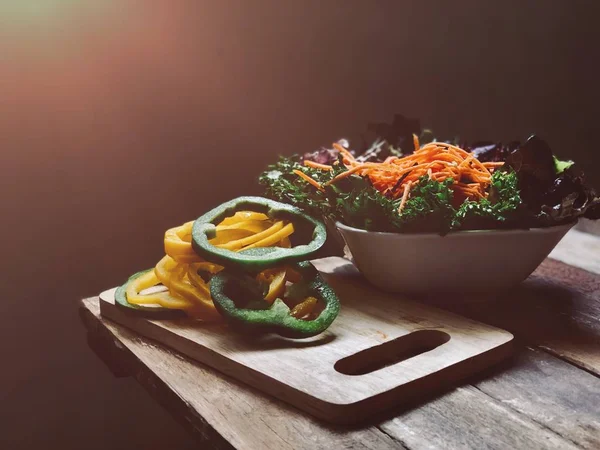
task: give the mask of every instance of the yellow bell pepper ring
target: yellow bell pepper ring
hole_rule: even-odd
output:
[[[268,269],[260,273],[257,277],[258,282],[268,283],[268,291],[264,298],[269,303],[273,303],[277,298],[282,297],[285,291],[287,270],[285,268],[281,269]]]
[[[235,246],[240,242],[244,242],[244,238],[249,238],[251,243],[257,242],[263,237],[267,237],[271,233],[264,233],[267,229],[273,228],[272,223],[265,214],[258,213],[250,211],[239,211],[234,216],[224,219],[216,228],[216,237],[210,240],[211,245]],[[193,220],[180,226],[171,228],[165,232],[164,241],[164,245],[165,253],[179,263],[191,263],[203,261],[192,248],[191,239],[191,235]],[[291,233],[287,234],[283,233],[282,246],[286,244],[285,238]],[[283,227],[277,226],[273,229],[278,230]]]
[[[226,226],[230,225],[244,221],[251,220],[263,221],[268,220],[268,216],[262,213],[251,211],[237,211],[233,216],[225,218],[220,224],[221,225]]]
[[[159,281],[155,275],[150,272],[146,272],[131,282],[126,289],[126,297],[128,302],[133,304],[144,305],[154,304],[171,309],[181,309],[183,310],[192,306],[190,302],[180,297],[174,296],[168,292],[164,291],[141,295],[140,292],[144,290],[158,285]]]
[[[141,312],[147,312],[154,317],[170,317],[169,310],[178,314],[183,310],[187,315],[205,320],[220,320],[211,298],[208,280],[224,268],[220,265],[203,260],[193,249],[191,241],[193,222],[188,222],[168,230],[164,234],[164,247],[166,255],[157,264],[154,269],[138,273],[131,277],[126,284],[118,288],[117,303],[124,308]],[[291,249],[290,235],[294,232],[293,224],[269,219],[268,215],[260,212],[241,210],[229,217],[225,217],[216,227],[216,236],[210,240],[210,244],[219,247],[226,247],[239,251],[251,248],[274,246]],[[267,270],[268,282],[263,274],[263,282],[269,285],[265,300],[271,302],[284,293],[287,277],[294,278],[294,272],[289,267]],[[153,287],[157,287],[153,291],[140,293]]]
[[[140,294],[140,292],[151,287],[155,286],[159,283],[154,274],[153,268],[135,274],[130,277],[126,283],[118,288],[115,294],[115,301],[116,305],[126,311],[130,311],[136,314],[155,319],[170,319],[184,317],[186,313],[181,309],[173,309],[169,306],[182,306],[186,307],[190,304],[183,299],[169,298],[169,292],[157,292],[149,294]],[[134,302],[128,302],[128,291],[130,297]],[[182,300],[183,305],[175,304]],[[162,306],[166,304],[170,307]]]
[[[191,233],[193,221],[170,229],[165,232],[164,241],[164,245],[165,253],[178,262],[185,263],[189,263],[203,261],[194,251],[191,244]]]
[[[221,318],[214,305],[208,289],[198,289],[187,277],[189,270],[188,265],[179,263],[173,260],[170,256],[166,255],[155,267],[155,274],[162,284],[168,287],[171,293],[188,301],[191,306],[189,309],[194,311],[194,316],[205,321],[219,321]]]
[[[307,316],[312,313],[317,305],[318,301],[315,297],[309,295],[305,300],[298,304],[291,310],[290,314],[294,317],[300,319]]]

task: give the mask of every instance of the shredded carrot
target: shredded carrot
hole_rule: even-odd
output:
[[[328,170],[332,170],[332,166],[318,163],[310,160],[305,160],[304,163],[304,165],[308,167],[320,169],[330,171]]]
[[[386,195],[392,195],[394,199],[402,196],[403,200],[399,208],[400,212],[408,197],[411,185],[415,184],[421,177],[426,176],[435,181],[441,181],[452,179],[451,187],[462,197],[474,199],[486,197],[491,180],[492,172],[504,164],[500,162],[481,162],[472,154],[457,146],[442,142],[433,142],[426,144],[421,147],[417,136],[413,134],[414,153],[403,157],[390,156],[382,162],[359,162],[348,149],[337,143],[332,146],[340,152],[346,171],[339,174],[322,186],[306,174],[295,172],[308,182],[319,189],[355,174],[363,177],[367,177],[375,188]],[[324,170],[331,170],[332,166],[311,162],[304,162],[307,166]]]
[[[364,169],[377,165],[377,163],[363,163],[353,167],[347,171],[340,174],[335,177],[331,180],[326,183],[325,182],[325,186],[332,184],[357,172]]]
[[[333,143],[333,148],[339,151],[342,156],[346,158],[349,162],[355,162],[355,159],[351,152],[338,143]]]
[[[413,134],[413,138],[414,152],[417,152],[420,148],[419,139],[417,135],[415,134]]]
[[[412,182],[410,181],[404,185],[404,190],[400,205],[399,206],[398,211],[399,215],[402,211],[407,201],[411,186]]]
[[[324,190],[323,186],[315,180],[306,174],[299,170],[293,170],[293,174],[294,173],[318,189],[322,191]]]

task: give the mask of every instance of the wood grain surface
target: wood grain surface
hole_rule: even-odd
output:
[[[102,334],[121,354],[120,363],[202,443],[209,442],[217,448],[228,448],[227,444],[243,449],[268,448],[322,449],[329,448],[510,448],[519,449],[572,448],[574,443],[590,443],[581,447],[592,448],[598,437],[600,379],[546,353],[525,348],[514,358],[472,380],[471,385],[437,396],[425,393],[414,404],[374,417],[372,423],[359,427],[331,425],[313,419],[305,413],[248,386],[138,335],[134,332],[101,318],[98,297],[84,300],[83,316],[94,334]],[[569,392],[580,391],[580,396],[570,396]],[[495,434],[486,432],[491,427]],[[561,376],[552,376],[556,370]]]
[[[587,449],[600,449],[600,384],[598,378],[584,371],[576,369],[571,365],[540,350],[524,349],[507,369],[498,372],[492,377],[487,377],[474,384],[477,389],[547,428],[555,431],[565,438]]]
[[[451,449],[570,449],[578,448],[570,442],[527,417],[516,413],[508,406],[495,401],[472,386],[468,386],[457,389],[438,399],[431,401],[416,409],[383,423],[381,427],[385,432],[399,440],[412,449],[446,448]]]
[[[87,328],[111,343],[120,353],[120,363],[154,396],[204,445],[209,443],[216,448],[263,449],[320,449],[333,448],[384,449],[403,448],[397,441],[375,427],[371,426],[353,428],[316,421],[310,416],[287,404],[206,366],[170,350],[126,328],[100,317],[99,298],[85,299],[81,313]]]
[[[518,287],[508,293],[498,294],[483,302],[446,304],[448,309],[471,318],[503,328],[511,332],[527,344],[537,346],[582,368],[600,376],[600,294],[600,277],[596,274],[547,258],[529,278]]]
[[[547,260],[526,283],[535,286],[524,288],[540,292],[530,305],[519,306],[519,297],[512,303],[499,304],[488,312],[473,306],[456,308],[459,312],[500,324],[515,333],[519,347],[515,357],[468,380],[469,384],[450,390],[446,394],[424,393],[410,405],[394,409],[360,427],[336,426],[313,420],[305,413],[136,334],[101,317],[98,297],[83,300],[81,314],[91,335],[102,338],[117,356],[120,372],[128,371],[198,439],[202,447],[251,449],[256,448],[286,448],[309,449],[334,448],[404,448],[419,449],[466,448],[521,449],[570,448],[599,449],[600,423],[600,378],[594,369],[599,347],[597,340],[599,273],[573,268],[555,260]],[[593,270],[600,256],[586,254],[577,264]],[[571,231],[562,243],[576,243],[578,236]],[[581,345],[569,333],[573,331],[580,333]],[[576,252],[569,257],[577,258]]]
[[[100,295],[102,315],[195,359],[290,403],[320,418],[337,423],[350,423],[363,420],[382,410],[412,399],[416,392],[438,389],[498,362],[510,354],[512,337],[510,333],[419,303],[377,290],[364,282],[352,264],[342,258],[331,257],[315,261],[316,266],[339,296],[343,309],[334,324],[322,335],[306,340],[291,340],[272,335],[255,338],[237,334],[225,325],[207,325],[188,319],[153,321],[130,314],[114,304],[114,289]],[[437,347],[418,355],[373,371],[359,369],[382,358],[386,359],[396,350],[388,347],[410,342],[406,350],[432,343]],[[355,362],[342,368],[352,355]],[[369,348],[375,356],[367,357]],[[389,349],[383,350],[384,343]]]

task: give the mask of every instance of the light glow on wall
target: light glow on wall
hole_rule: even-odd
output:
[[[13,39],[18,38],[24,41],[66,36],[70,30],[75,29],[92,20],[105,20],[112,16],[113,17],[129,3],[125,0],[121,1],[111,0],[102,1],[98,0],[0,0],[0,37]]]

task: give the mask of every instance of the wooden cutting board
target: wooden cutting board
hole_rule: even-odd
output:
[[[225,324],[205,324],[188,319],[166,320],[151,320],[137,316],[116,306],[114,302],[114,288],[99,295],[102,315],[256,388],[281,399],[319,418],[336,423],[352,423],[361,421],[383,410],[448,385],[498,362],[510,354],[513,336],[509,332],[395,295],[382,292],[367,284],[351,263],[342,258],[334,257],[313,261],[338,295],[342,306],[339,317],[324,334],[305,340],[293,340],[273,335],[251,337],[236,333]]]

